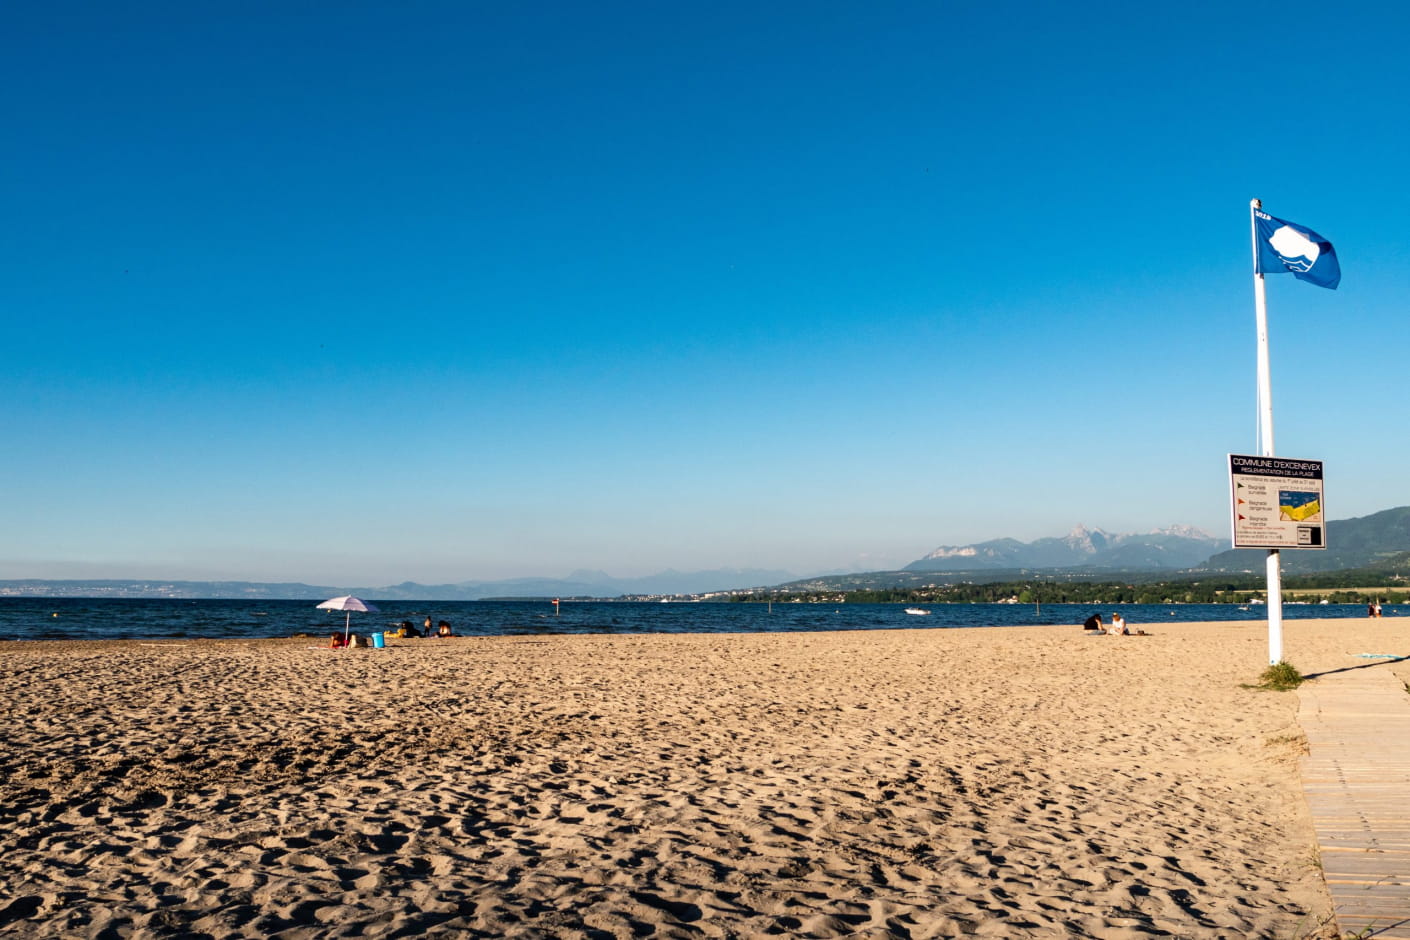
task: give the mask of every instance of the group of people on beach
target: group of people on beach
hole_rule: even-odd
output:
[[[414,637],[418,638],[422,637],[431,638],[451,637],[455,635],[448,621],[442,620],[433,628],[432,619],[428,614],[424,621],[423,630],[418,630],[411,621],[402,621],[397,624],[398,629],[394,635],[401,638]]]
[[[1084,632],[1097,634],[1126,636],[1135,635],[1149,635],[1143,630],[1134,630],[1128,627],[1123,616],[1119,613],[1112,613],[1110,626],[1104,625],[1100,613],[1094,613],[1085,620],[1083,624]]]
[[[423,629],[418,629],[409,619],[397,623],[394,630],[386,630],[383,636],[398,638],[440,638],[456,636],[449,622],[441,619],[433,628],[432,618],[428,615],[425,619]],[[345,646],[345,635],[334,633],[331,638],[331,646],[336,649]],[[365,638],[355,636],[346,639],[346,645],[353,646],[367,645]]]

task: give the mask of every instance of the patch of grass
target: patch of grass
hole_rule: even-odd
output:
[[[1260,676],[1260,682],[1258,688],[1276,691],[1288,691],[1293,690],[1300,686],[1304,680],[1299,670],[1291,664],[1285,661],[1280,661],[1267,667]]]
[[[1289,747],[1301,754],[1309,754],[1309,745],[1304,734],[1298,733],[1272,737],[1265,740],[1265,747]]]
[[[1288,936],[1297,940],[1341,940],[1346,940],[1335,928],[1334,916],[1330,911],[1319,916],[1308,914],[1304,915]],[[1281,938],[1285,936],[1280,930],[1277,936]]]

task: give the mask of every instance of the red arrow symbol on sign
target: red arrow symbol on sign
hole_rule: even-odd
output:
[[[1244,520],[1248,517],[1246,517],[1240,514],[1236,517],[1240,520]]]

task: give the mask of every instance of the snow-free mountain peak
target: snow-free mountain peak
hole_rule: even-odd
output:
[[[1041,538],[1029,543],[1007,538],[960,546],[941,546],[905,568],[912,571],[1089,566],[1131,568],[1182,568],[1197,565],[1227,544],[1193,526],[1176,525],[1146,533],[1115,534],[1078,523],[1066,536]]]

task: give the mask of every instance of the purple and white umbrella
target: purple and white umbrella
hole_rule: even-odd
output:
[[[333,598],[316,605],[316,609],[324,609],[341,610],[347,612],[345,620],[345,639],[344,646],[347,647],[350,625],[350,615],[351,611],[368,612],[378,612],[377,607],[354,596],[348,595]]]

